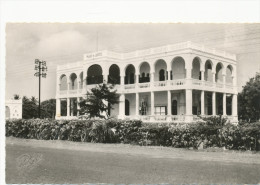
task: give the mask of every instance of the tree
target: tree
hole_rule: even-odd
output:
[[[23,104],[22,105],[22,118],[27,119],[38,118],[38,99],[33,96],[30,98],[24,96],[22,100]],[[54,99],[48,99],[50,100],[46,100],[41,103],[41,118],[54,118],[56,113],[56,100]]]
[[[41,103],[41,117],[44,118],[55,118],[56,110],[56,100],[54,99],[48,99],[50,100],[46,100],[42,102]]]
[[[249,80],[243,88],[242,92],[238,94],[238,109],[239,119],[246,120],[250,122],[253,122],[260,119],[260,73],[257,73],[254,77]]]
[[[88,97],[80,102],[80,114],[82,115],[86,115],[88,119],[89,118],[94,118],[96,117],[105,119],[109,117],[109,110],[114,108],[111,106],[117,103],[118,103],[118,95],[116,94],[116,90],[113,90],[114,86],[114,84],[107,84],[103,83],[103,84],[98,85],[94,88],[91,89],[91,92],[87,92],[86,96]]]
[[[14,98],[12,99],[17,100],[21,99],[21,98],[18,94],[14,94]]]
[[[35,100],[35,97],[32,97],[30,100],[28,97],[24,96],[22,100],[22,118],[27,119],[36,118],[38,115],[38,105],[37,107],[38,102],[36,98]]]

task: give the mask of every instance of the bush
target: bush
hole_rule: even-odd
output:
[[[165,146],[170,146],[178,148],[192,148],[197,149],[202,143],[204,148],[213,147],[224,147],[228,149],[241,150],[260,150],[260,122],[254,123],[246,123],[235,125],[228,123],[226,119],[219,117],[212,117],[208,118],[202,118],[202,121],[190,124],[181,124],[173,123],[169,124],[151,123],[143,123],[138,120],[119,120],[115,119],[103,120],[60,120],[38,119],[30,119],[6,120],[6,136],[10,136],[29,139],[56,140],[66,140],[80,142],[113,143],[125,143],[142,145]]]

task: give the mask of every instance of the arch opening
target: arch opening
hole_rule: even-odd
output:
[[[108,83],[115,84],[120,84],[120,67],[119,69],[118,65],[114,64],[110,66],[109,70]]]
[[[212,79],[213,74],[212,76],[213,72],[212,74],[213,65],[211,61],[209,60],[207,60],[205,64],[205,70],[204,75],[205,81],[213,82],[213,77]]]
[[[127,66],[125,73],[125,84],[134,84],[135,82],[135,67],[131,64]]]
[[[216,72],[215,81],[216,83],[220,83],[223,82],[223,65],[220,63],[218,63],[216,67]]]
[[[89,85],[94,84],[98,84],[103,83],[103,79],[102,70],[101,66],[97,64],[95,64],[93,65],[88,68],[87,75],[87,84]]]
[[[185,62],[183,58],[181,57],[177,57],[173,59],[172,64],[172,79],[174,80],[181,79],[185,79],[186,77]]]
[[[197,57],[193,59],[192,66],[192,78],[195,79],[201,80],[201,76],[200,65],[200,59]]]
[[[63,90],[67,90],[67,79],[66,75],[62,75],[60,78],[60,90],[62,91]]]
[[[69,87],[70,85],[70,90],[71,90],[77,89],[77,75],[74,73],[73,72],[70,76],[70,83]]]
[[[228,65],[226,71],[226,83],[228,84],[232,84],[233,82],[233,76],[232,78],[233,69],[231,65]]]
[[[149,63],[145,62],[143,62],[140,67],[140,74],[141,74],[139,79],[139,83],[145,83],[150,82],[150,74],[149,76],[150,72],[150,67]]]
[[[161,59],[160,59],[156,61],[155,66],[155,73],[154,80],[157,81],[165,81],[167,77],[167,65],[165,61]],[[163,74],[162,75],[162,70],[165,73]]]

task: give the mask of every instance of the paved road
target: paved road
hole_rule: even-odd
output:
[[[156,147],[144,147],[115,144],[106,144],[76,143],[65,141],[46,141],[28,140],[13,138],[6,138],[6,183],[46,183],[50,184],[77,183],[124,183],[126,184],[133,183],[209,183],[240,184],[249,183],[253,184],[260,183],[260,154],[225,152],[199,152],[179,149]]]

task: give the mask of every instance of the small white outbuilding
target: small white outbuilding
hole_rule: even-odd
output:
[[[17,100],[9,99],[11,100],[6,100],[5,105],[5,118],[8,119],[18,119],[22,118],[22,99]]]

